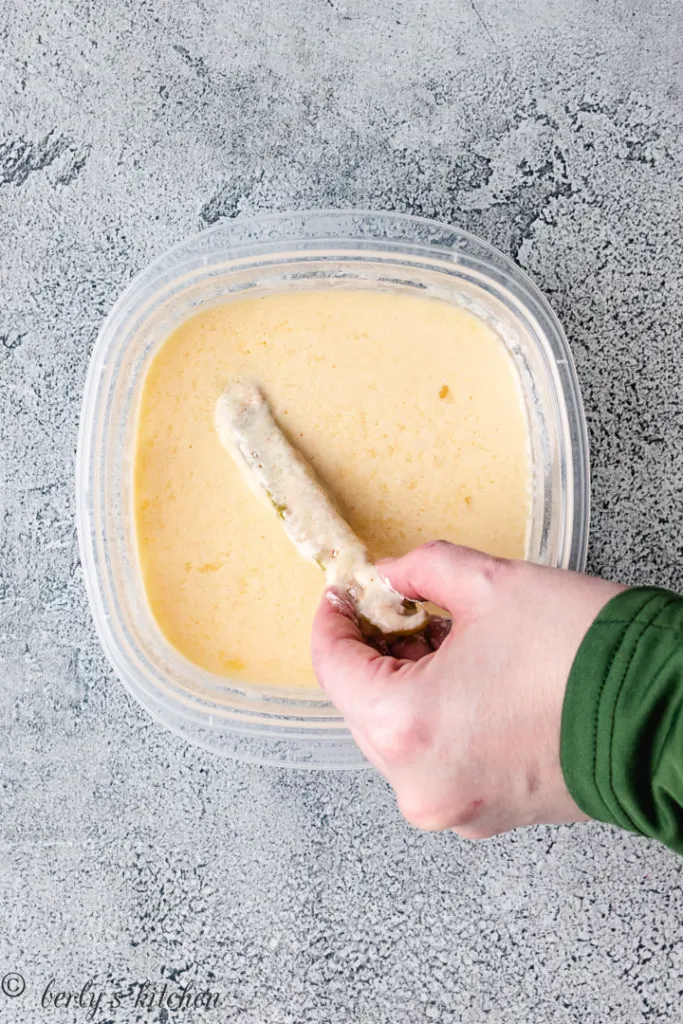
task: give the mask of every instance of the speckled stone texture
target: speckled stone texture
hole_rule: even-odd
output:
[[[639,0],[241,0],[68,0],[0,1],[0,547],[1,671],[0,976],[18,970],[27,982],[22,997],[0,996],[0,1021],[83,1021],[88,1008],[39,1006],[46,984],[77,992],[90,978],[104,998],[90,1020],[330,1024],[549,1024],[678,1021],[683,1014],[683,861],[650,842],[602,827],[540,828],[478,844],[416,832],[401,821],[386,785],[373,774],[304,774],[225,763],[162,732],[126,697],[100,653],[87,606],[75,535],[73,469],[79,406],[88,358],[102,319],[130,277],[174,242],[219,219],[293,207],[353,205],[407,211],[466,226],[513,256],[547,293],[568,331],[584,393],[592,443],[594,512],[590,568],[626,580],[683,586],[681,340],[683,336],[683,3]],[[134,1009],[135,985],[147,979],[176,993],[184,980],[221,994],[221,1010]]]

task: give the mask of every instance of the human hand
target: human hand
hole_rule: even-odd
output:
[[[464,838],[482,838],[524,825],[577,821],[585,818],[566,788],[560,764],[560,726],[565,689],[573,660],[585,633],[604,605],[624,587],[571,572],[495,558],[439,540],[426,544],[401,558],[381,563],[382,572],[399,592],[413,599],[428,600],[448,611],[454,622],[449,632],[442,620],[433,620],[424,635],[404,638],[379,651],[363,638],[351,602],[340,592],[327,590],[315,617],[312,638],[312,660],[318,680],[343,715],[359,747],[394,787],[402,814],[417,827],[430,830],[453,828]]]

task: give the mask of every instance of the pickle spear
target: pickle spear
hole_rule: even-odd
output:
[[[345,590],[353,600],[365,632],[396,636],[406,635],[419,631],[429,618],[423,606],[406,598],[393,589],[369,560],[365,546],[345,521],[304,458],[289,442],[275,421],[262,388],[254,380],[242,380],[229,385],[220,396],[215,406],[215,427],[222,445],[248,473],[252,486],[267,498],[281,520],[289,538],[303,557],[318,564],[325,572],[327,584]]]

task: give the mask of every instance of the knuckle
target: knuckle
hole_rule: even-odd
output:
[[[412,712],[404,712],[399,714],[395,713],[385,720],[375,723],[371,738],[376,751],[385,763],[391,766],[400,766],[416,760],[427,744],[426,729]]]
[[[487,555],[482,558],[480,569],[480,574],[483,580],[489,584],[495,584],[505,575],[512,563],[508,560],[495,556]]]
[[[490,609],[500,596],[514,563],[508,560],[494,556],[477,553],[476,561],[472,564],[471,589],[472,609],[478,614]]]
[[[467,829],[471,828],[475,829],[481,826],[476,825],[477,819],[481,817],[485,807],[483,798],[479,797],[474,799],[462,799],[456,804],[452,817],[451,827],[455,829],[465,828]]]
[[[481,814],[483,807],[483,800],[479,799],[468,801],[450,797],[433,797],[417,796],[413,798],[399,798],[399,807],[403,815],[410,824],[423,831],[442,831],[453,828],[462,838],[486,838],[496,833],[488,830],[486,826],[477,824],[477,819]]]
[[[451,822],[451,816],[447,808],[440,804],[407,804],[399,801],[399,807],[403,816],[410,825],[422,831],[435,832],[444,831],[452,827]]]

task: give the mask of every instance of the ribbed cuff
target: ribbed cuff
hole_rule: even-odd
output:
[[[683,656],[681,625],[683,618],[683,599],[660,588],[644,587],[624,591],[611,600],[597,617],[580,646],[570,674],[563,707],[561,734],[561,762],[566,784],[575,802],[589,816],[645,835],[657,834],[657,810],[652,783],[669,730],[669,721],[680,712],[680,695],[672,682],[671,661]]]

